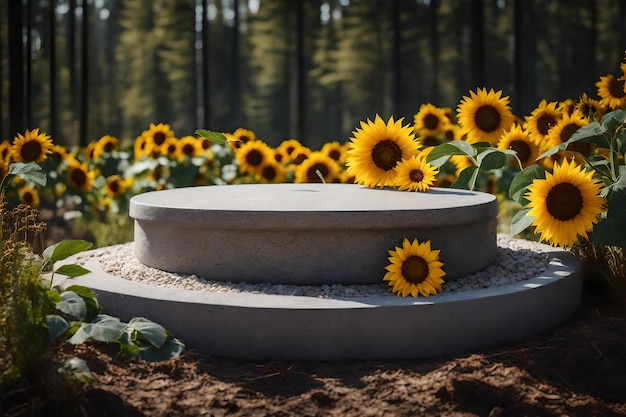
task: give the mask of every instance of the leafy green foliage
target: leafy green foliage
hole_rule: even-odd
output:
[[[196,134],[212,142],[220,145],[224,145],[227,144],[228,140],[224,134],[217,132],[210,131],[203,129],[199,129],[195,131]]]

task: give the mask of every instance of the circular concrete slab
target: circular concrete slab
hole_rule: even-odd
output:
[[[130,204],[130,215],[135,221],[135,255],[140,262],[165,271],[197,275],[207,279],[250,283],[263,282],[293,284],[342,284],[377,283],[388,262],[387,251],[399,246],[404,238],[431,241],[432,249],[439,249],[447,281],[482,270],[494,262],[496,255],[497,202],[494,195],[479,192],[441,188],[435,188],[425,193],[399,191],[392,189],[373,189],[353,184],[245,184],[183,188],[151,192],[132,197]]]
[[[424,358],[483,349],[518,341],[551,329],[569,318],[580,303],[582,278],[579,260],[569,252],[554,249],[546,245],[538,245],[550,258],[549,267],[533,279],[486,289],[461,292],[443,293],[425,298],[402,298],[391,295],[370,297],[331,298],[243,293],[221,293],[167,288],[132,281],[103,272],[97,258],[90,258],[83,264],[93,272],[82,277],[64,281],[63,286],[78,284],[93,288],[107,313],[128,321],[133,316],[143,316],[162,324],[189,347],[213,356],[244,359],[316,360]]]

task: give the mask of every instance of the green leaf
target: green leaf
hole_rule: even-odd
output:
[[[545,169],[539,165],[535,164],[524,169],[515,175],[512,180],[509,189],[509,198],[512,200],[524,205],[524,195],[529,185],[536,179],[545,179]]]
[[[64,334],[70,327],[69,323],[60,315],[54,315],[46,315],[45,321],[50,339],[54,342],[57,338]]]
[[[513,218],[511,222],[510,231],[510,235],[514,236],[518,235],[528,228],[532,223],[534,219],[534,216],[528,216],[529,208],[524,208],[519,211],[516,214]]]
[[[72,316],[79,320],[83,320],[87,313],[87,309],[85,301],[76,293],[72,291],[64,291],[61,295],[62,301],[58,302],[55,306],[58,310],[64,313]]]
[[[92,323],[82,323],[80,327],[68,342],[75,344],[80,344],[90,339],[109,343],[116,342],[121,337],[125,330],[125,326],[118,318],[102,314],[101,313]]]
[[[79,265],[75,264],[66,264],[68,265],[63,265],[53,272],[64,275],[70,277],[74,278],[80,276],[90,273],[91,271]]]
[[[16,162],[10,164],[8,174],[17,176],[26,181],[45,186],[47,182],[47,177],[40,166],[35,163],[28,163]]]
[[[96,296],[90,288],[84,286],[78,285],[71,285],[64,290],[69,291],[73,291],[79,295],[85,302],[87,306],[88,311],[87,316],[95,317],[100,313],[101,307],[98,300]]]
[[[129,321],[128,326],[133,330],[137,331],[142,337],[144,339],[156,348],[160,347],[166,341],[167,337],[166,331],[164,327],[143,317],[135,317]]]
[[[479,170],[477,166],[472,165],[464,169],[459,175],[457,179],[451,186],[452,188],[473,190],[474,189]]]
[[[59,369],[60,373],[76,381],[84,383],[95,381],[96,379],[90,370],[85,360],[76,357],[72,357],[65,360]]]
[[[141,359],[148,361],[155,362],[176,358],[178,358],[183,351],[184,351],[185,345],[183,342],[175,338],[168,340],[158,348],[151,347],[140,350],[139,355]]]
[[[214,143],[221,145],[224,145],[229,141],[223,133],[216,132],[203,129],[199,129],[195,131],[196,134]]]
[[[460,140],[456,140],[454,141],[446,142],[435,147],[428,154],[426,160],[429,163],[433,165],[440,166],[447,161],[448,158],[453,155],[464,155],[474,157],[477,155],[477,150],[468,143]]]
[[[617,127],[626,123],[626,110],[622,109],[618,109],[607,113],[603,116],[601,124],[604,131],[608,132],[613,136]]]
[[[82,240],[64,240],[45,249],[43,253],[44,264],[53,264],[56,262],[86,250],[92,247],[92,243]]]
[[[512,156],[516,155],[516,152],[511,150],[501,150],[493,148],[491,149],[487,149],[482,152],[478,154],[477,159],[478,164],[480,168],[484,171],[489,171],[501,169],[508,165],[509,161]]]

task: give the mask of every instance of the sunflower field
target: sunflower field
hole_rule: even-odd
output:
[[[132,241],[132,223],[127,214],[130,197],[148,191],[191,186],[248,183],[305,183],[312,182],[355,183],[370,187],[393,187],[409,192],[425,192],[431,187],[456,187],[495,193],[500,203],[500,231],[570,249],[597,266],[602,275],[626,277],[626,181],[624,156],[626,152],[626,60],[619,68],[619,74],[603,76],[597,81],[595,94],[553,102],[542,100],[529,115],[516,115],[511,108],[509,97],[494,89],[478,88],[461,99],[456,109],[439,107],[431,103],[419,105],[411,121],[390,117],[386,120],[379,115],[361,122],[350,139],[326,141],[320,149],[311,149],[296,138],[287,138],[274,148],[247,128],[218,133],[199,129],[197,135],[178,137],[167,123],[153,123],[134,138],[121,138],[105,135],[83,147],[67,148],[54,142],[50,135],[35,128],[0,143],[0,176],[5,176],[12,162],[38,163],[47,175],[46,187],[17,179],[5,195],[9,203],[23,202],[38,208],[50,224],[65,224],[67,232],[75,237],[87,237],[99,247]]]

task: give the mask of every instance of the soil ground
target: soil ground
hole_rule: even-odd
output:
[[[75,355],[86,360],[98,381],[78,388],[73,400],[81,416],[333,416],[352,417],[375,416],[536,416],[543,417],[572,416],[626,416],[626,292],[587,286],[579,309],[568,322],[548,333],[515,344],[494,349],[423,360],[315,362],[245,361],[210,357],[194,351],[187,351],[178,359],[157,363],[148,363],[120,358],[114,346],[90,344],[73,348],[66,345],[55,352],[58,358]]]

